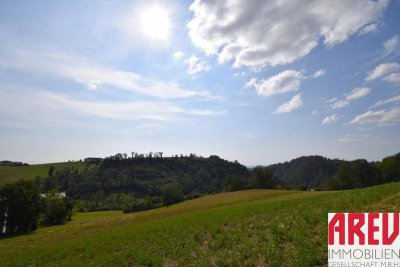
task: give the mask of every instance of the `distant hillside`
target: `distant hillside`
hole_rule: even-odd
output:
[[[37,176],[46,177],[51,166],[54,166],[56,172],[57,171],[67,167],[75,168],[81,170],[84,168],[85,164],[81,162],[63,162],[61,163],[53,163],[41,164],[25,166],[0,166],[0,185],[5,183],[12,182],[22,179],[32,179]]]
[[[288,187],[294,189],[314,189],[318,188],[320,189],[337,190],[359,188],[392,182],[396,182],[400,180],[400,153],[384,158],[380,161],[370,162],[364,159],[359,159],[350,161],[335,159],[331,159],[320,156],[305,156],[294,159],[288,162],[271,165],[265,168],[272,169],[274,176]]]
[[[127,193],[136,198],[141,198],[145,196],[159,196],[161,187],[168,183],[176,183],[181,187],[184,194],[205,194],[219,192],[226,190],[224,186],[227,176],[231,176],[231,182],[237,181],[238,185],[235,190],[250,188],[248,181],[255,176],[257,168],[248,168],[237,162],[230,162],[213,155],[208,158],[198,157],[194,154],[187,156],[162,157],[162,155],[150,156],[136,155],[132,158],[122,154],[105,159],[100,165],[80,162],[52,163],[47,164],[24,166],[0,166],[0,185],[21,179],[33,179],[37,176],[41,177],[43,181],[36,181],[41,187],[44,192],[56,188],[63,191],[67,191],[71,196],[78,198],[92,199],[96,198],[95,207],[112,193],[118,193],[118,196],[112,196],[111,202],[121,202],[121,193]],[[336,159],[331,159],[320,156],[303,156],[284,163],[274,164],[264,168],[272,169],[274,180],[280,180],[265,188],[285,187],[293,189],[331,189],[335,190],[357,188],[396,181],[400,180],[400,153],[375,162],[370,162],[363,160],[348,161]],[[51,166],[55,167],[54,176],[48,177],[48,171]]]
[[[288,162],[275,164],[269,166],[273,171],[275,177],[282,181],[291,188],[299,188],[303,187],[312,188],[318,188],[322,186],[326,183],[329,178],[333,177],[341,165],[347,161],[335,159],[334,160],[320,156],[303,156],[292,160]]]
[[[135,199],[142,199],[147,197],[152,202],[157,203],[162,194],[162,187],[168,185],[174,185],[177,191],[182,193],[187,199],[200,196],[198,195],[222,192],[227,177],[234,177],[238,179],[246,179],[250,178],[250,173],[246,167],[237,162],[232,162],[222,159],[217,156],[211,156],[207,158],[192,156],[158,157],[144,157],[138,156],[133,158],[121,157],[110,157],[103,160],[98,166],[94,164],[88,165],[92,167],[79,170],[72,168],[65,168],[54,172],[52,176],[45,175],[40,179],[35,179],[35,183],[39,186],[44,193],[54,189],[66,192],[68,196],[79,202],[78,206],[85,210],[91,210],[118,209],[127,204],[135,202]]]

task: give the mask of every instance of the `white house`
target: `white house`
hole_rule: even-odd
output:
[[[56,193],[54,194],[56,198],[65,198],[66,196],[66,192],[58,192],[60,193]],[[41,197],[46,198],[47,198],[47,194],[40,194]]]

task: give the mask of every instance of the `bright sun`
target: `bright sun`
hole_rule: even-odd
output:
[[[140,14],[140,21],[141,29],[143,33],[152,39],[159,40],[164,40],[168,38],[170,31],[170,20],[168,12],[164,9],[160,7],[156,6],[148,9]]]

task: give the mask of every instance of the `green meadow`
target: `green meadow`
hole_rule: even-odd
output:
[[[251,190],[211,195],[167,207],[141,212],[125,214],[119,211],[84,213],[75,214],[72,221],[60,226],[42,228],[31,234],[0,239],[0,266],[7,266],[325,266],[327,261],[327,212],[400,211],[400,182],[362,189],[331,192],[311,192],[276,190]]]
[[[68,167],[72,167],[81,170],[85,167],[85,163],[81,162],[62,162],[60,163],[53,163],[41,164],[25,166],[0,166],[0,185],[3,184],[16,181],[22,179],[32,179],[37,176],[46,177],[51,166],[54,166],[55,171]]]

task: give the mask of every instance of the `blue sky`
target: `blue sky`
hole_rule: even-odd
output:
[[[238,1],[0,1],[0,158],[35,163],[75,160],[90,156],[105,156],[121,152],[147,153],[151,151],[163,151],[166,155],[194,153],[205,156],[213,154],[249,165],[277,163],[300,156],[317,154],[333,158],[377,160],[400,151],[400,1],[378,0],[333,1],[301,1],[287,0],[266,4],[262,0]]]

